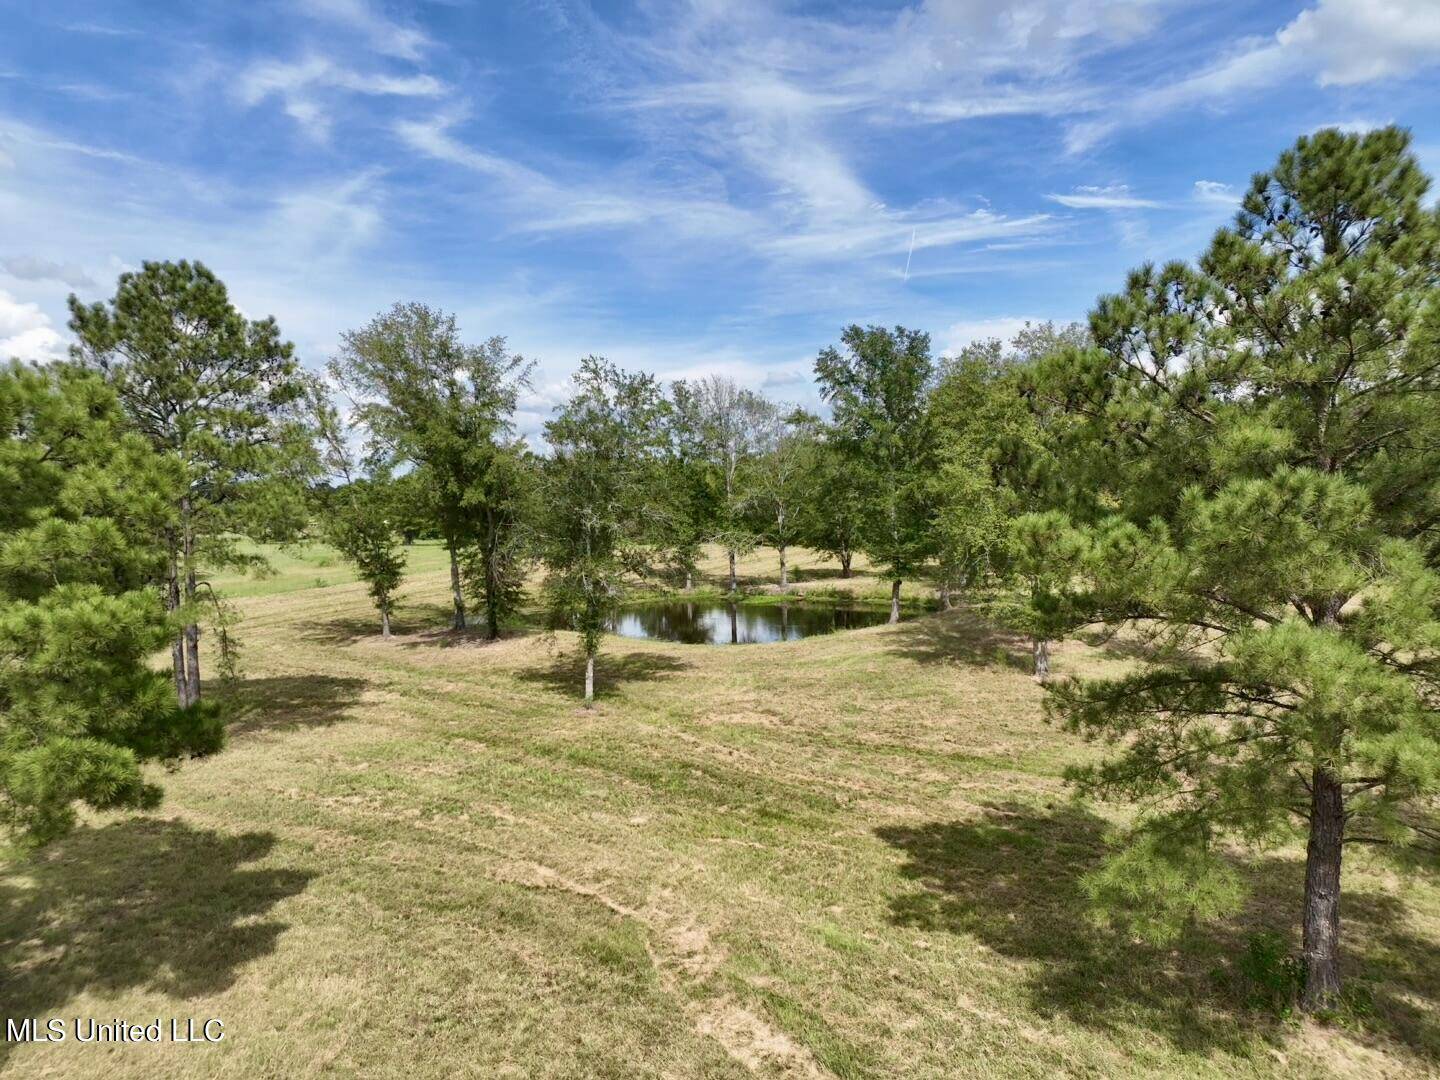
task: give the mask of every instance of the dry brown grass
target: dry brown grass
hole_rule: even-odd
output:
[[[494,645],[444,632],[445,577],[433,568],[409,583],[396,640],[381,642],[359,585],[298,588],[245,598],[243,709],[227,751],[166,778],[167,805],[154,817],[97,817],[32,863],[12,863],[2,877],[5,1015],[223,1018],[227,1037],[217,1046],[4,1045],[2,1073],[18,1076],[734,1076],[1231,1076],[1424,1075],[1440,1064],[1440,890],[1357,857],[1347,872],[1347,972],[1375,995],[1374,1017],[1349,1029],[1277,1024],[1246,1008],[1213,974],[1257,927],[1289,928],[1301,882],[1295,852],[1272,852],[1245,862],[1257,896],[1242,916],[1165,951],[1146,948],[1088,924],[1076,880],[1102,853],[1105,816],[1069,801],[1058,773],[1092,751],[1043,723],[1021,643],[962,612],[787,644],[730,648],[607,639],[599,665],[599,707],[578,708],[579,669],[570,639],[519,632]],[[1127,661],[1071,643],[1055,651],[1059,673]],[[745,565],[757,583],[775,568],[763,551]],[[823,567],[801,556],[802,588]],[[883,593],[883,583],[861,577],[851,587]]]

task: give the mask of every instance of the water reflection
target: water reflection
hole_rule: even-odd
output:
[[[622,609],[610,627],[614,632],[625,637],[665,640],[689,644],[751,644],[798,640],[810,636],[880,624],[888,619],[888,611],[881,608],[863,608],[850,605],[811,604],[737,604],[721,602],[663,602],[633,605]]]

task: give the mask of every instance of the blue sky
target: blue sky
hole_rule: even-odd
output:
[[[540,366],[521,426],[533,432],[565,390],[566,373],[589,351],[669,377],[726,372],[780,400],[813,403],[812,358],[849,321],[899,323],[929,329],[942,350],[1040,318],[1078,319],[1136,263],[1194,255],[1233,212],[1235,193],[1299,134],[1332,124],[1358,129],[1394,121],[1410,127],[1429,171],[1440,172],[1440,0],[1325,0],[1241,3],[935,0],[853,3],[314,0],[161,3],[0,0],[0,351],[38,358],[64,352],[64,296],[108,297],[117,274],[147,258],[199,258],[219,272],[246,313],[275,315],[308,364],[322,366],[340,334],[396,300],[420,299],[456,311],[468,336],[502,335]]]

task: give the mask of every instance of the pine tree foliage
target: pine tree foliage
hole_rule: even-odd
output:
[[[213,752],[223,741],[223,724],[215,710],[200,705],[179,709],[165,675],[149,668],[149,657],[169,641],[176,627],[151,584],[166,566],[162,536],[175,522],[176,498],[186,479],[176,459],[155,454],[144,439],[130,431],[112,390],[96,375],[65,365],[34,369],[17,363],[0,370],[0,525],[0,820],[24,841],[40,845],[73,827],[78,802],[96,809],[152,808],[162,792],[142,775],[141,762]]]
[[[77,356],[102,371],[112,383],[128,418],[156,452],[176,460],[186,479],[178,494],[176,519],[165,535],[169,559],[161,574],[170,610],[186,609],[191,615],[172,647],[177,695],[182,705],[200,700],[199,614],[206,591],[199,569],[253,566],[259,557],[239,544],[240,539],[275,540],[297,536],[306,524],[305,489],[316,468],[306,407],[309,384],[273,319],[247,320],[230,301],[225,285],[201,263],[144,262],[140,271],[121,275],[112,301],[84,306],[72,295],[70,327],[78,337]]]
[[[1123,678],[1064,681],[1051,687],[1049,707],[1068,727],[1115,744],[1116,756],[1075,776],[1083,791],[1140,802],[1144,811],[1136,842],[1090,882],[1096,897],[1118,911],[1143,909],[1143,927],[1157,933],[1233,902],[1237,887],[1216,845],[1224,835],[1262,843],[1300,832],[1308,841],[1302,926],[1306,1008],[1328,1008],[1339,995],[1340,874],[1346,844],[1398,845],[1434,850],[1440,841],[1440,576],[1436,566],[1440,492],[1440,225],[1404,132],[1391,128],[1356,136],[1328,130],[1303,138],[1254,180],[1232,227],[1220,231],[1197,265],[1142,266],[1121,294],[1102,299],[1090,322],[1097,348],[1073,350],[1044,364],[1035,391],[1062,414],[1053,432],[1078,486],[1093,492],[1088,512],[1058,517],[1034,545],[1037,559],[1056,546],[1079,552],[1073,581],[1058,591],[1073,623],[1093,619],[1130,627],[1149,641],[1155,662]]]

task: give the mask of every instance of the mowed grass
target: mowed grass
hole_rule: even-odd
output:
[[[717,648],[607,638],[598,666],[598,707],[581,709],[574,637],[518,630],[496,645],[448,632],[443,553],[410,578],[393,641],[381,641],[362,585],[263,590],[240,598],[243,672],[231,742],[223,754],[164,776],[166,805],[152,816],[91,816],[73,836],[1,874],[4,1015],[223,1019],[226,1039],[215,1046],[0,1045],[5,1076],[127,1076],[1024,1077],[1428,1075],[1440,1065],[1440,889],[1422,876],[1398,877],[1362,852],[1348,856],[1345,909],[1346,973],[1374,999],[1372,1015],[1335,1027],[1276,1022],[1246,1006],[1223,973],[1255,930],[1292,926],[1302,880],[1298,850],[1243,858],[1256,898],[1239,917],[1159,950],[1090,923],[1078,879],[1102,857],[1111,811],[1073,804],[1059,773],[1095,751],[1044,723],[1024,644],[960,611],[786,644]],[[849,582],[802,553],[800,589],[841,587],[880,596],[885,584],[863,575]],[[1129,662],[1071,642],[1054,653],[1059,674]],[[773,553],[759,552],[744,567],[752,587],[775,575]],[[281,578],[342,571],[298,561]]]

